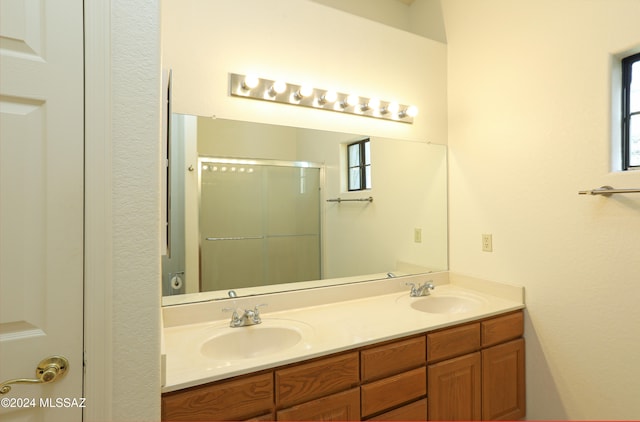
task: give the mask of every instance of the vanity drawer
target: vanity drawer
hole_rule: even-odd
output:
[[[332,420],[339,421],[360,421],[360,393],[357,387],[350,390],[324,397],[286,409],[277,412],[277,420],[290,421]]]
[[[273,407],[273,381],[272,372],[213,384],[175,393],[168,393],[162,397],[162,421],[206,421],[229,420],[243,420],[270,412]]]
[[[485,347],[493,345],[521,337],[524,331],[524,320],[522,311],[518,311],[518,312],[495,318],[481,322],[481,330],[482,346]]]
[[[480,323],[473,323],[451,328],[436,332],[427,334],[427,362],[433,362],[469,353],[480,349]]]
[[[359,352],[353,352],[321,359],[305,364],[297,365],[275,371],[275,392],[276,404],[278,408],[287,407],[351,388],[359,384]]]
[[[423,399],[418,401],[417,401],[369,419],[372,421],[425,421],[427,418],[427,399]]]
[[[246,420],[248,422],[268,421],[272,421],[276,420],[273,412],[254,417]]]
[[[364,417],[421,397],[426,395],[427,380],[426,377],[426,367],[422,367],[413,370],[364,385],[361,388],[361,394],[362,416]]]
[[[361,372],[362,382],[367,382],[382,378],[421,366],[425,363],[426,355],[426,338],[423,334],[422,336],[394,342],[362,351],[361,354]]]

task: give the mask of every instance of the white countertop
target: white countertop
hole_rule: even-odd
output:
[[[163,392],[168,392],[351,349],[379,342],[398,338],[524,308],[523,287],[500,284],[463,276],[429,274],[420,276],[404,277],[343,287],[337,286],[321,291],[308,291],[283,297],[271,296],[252,297],[231,301],[163,308],[163,354],[166,359]],[[271,326],[292,327],[302,334],[302,341],[285,350],[243,359],[212,359],[201,352],[203,344],[217,333]],[[433,279],[436,286],[431,297],[452,296],[468,296],[479,302],[473,310],[457,313],[429,313],[416,310],[409,305],[417,299],[409,297],[406,282],[422,282]],[[249,308],[264,301],[270,305],[261,312],[262,324],[250,327],[229,328],[229,314],[221,313],[222,307],[234,306]],[[359,293],[373,291],[373,297],[349,298]],[[294,308],[282,306],[287,300],[302,306]],[[214,315],[211,320],[206,320],[205,315]],[[322,296],[334,298],[323,301]]]

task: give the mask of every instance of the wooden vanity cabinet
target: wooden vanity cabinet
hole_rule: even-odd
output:
[[[525,381],[523,325],[523,311],[519,311],[505,315],[478,322],[450,328],[427,334],[429,420],[515,420],[525,417]]]

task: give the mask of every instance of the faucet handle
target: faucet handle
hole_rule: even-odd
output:
[[[258,308],[260,307],[267,306],[266,304],[257,304],[259,305],[255,305],[253,309],[245,309],[244,311],[243,318],[246,320],[251,322],[251,323],[247,325],[259,324],[262,322],[259,310]]]
[[[238,313],[239,308],[233,307],[235,308],[227,307],[226,307],[221,310],[224,312],[233,312],[232,316],[232,320],[238,320],[240,317],[239,311]]]
[[[416,284],[412,282],[406,282],[405,285],[407,286],[411,286],[411,290],[410,291],[412,295],[416,293],[417,289],[416,288]]]
[[[258,308],[268,306],[267,304],[258,304],[254,306],[253,313],[253,318],[256,323],[260,323],[261,321],[260,312]]]
[[[435,287],[432,282],[432,280],[428,280],[430,281],[426,281],[422,286],[419,287],[430,289],[428,290],[434,290],[435,288]]]
[[[238,309],[236,308],[223,308],[222,311],[225,312],[233,312],[230,323],[229,322],[230,327],[235,327],[240,326],[241,322],[241,319],[238,313]]]

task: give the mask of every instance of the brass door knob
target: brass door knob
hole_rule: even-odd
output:
[[[0,383],[0,395],[8,393],[11,389],[11,384],[25,383],[34,384],[38,384],[54,382],[65,374],[69,367],[69,362],[65,357],[59,356],[51,356],[41,361],[36,369],[36,378],[34,379],[21,378],[17,379],[13,379]]]

